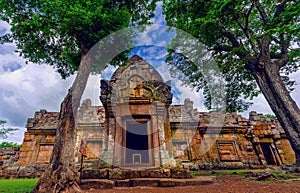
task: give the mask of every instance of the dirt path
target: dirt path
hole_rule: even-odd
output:
[[[217,177],[216,183],[210,185],[192,186],[188,186],[168,188],[139,187],[127,188],[102,189],[100,190],[90,190],[86,192],[89,193],[147,193],[300,193],[300,182],[268,182],[250,181],[245,178],[236,176],[223,176],[221,177]]]

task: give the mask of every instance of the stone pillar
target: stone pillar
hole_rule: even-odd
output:
[[[121,121],[121,117],[116,117],[115,128],[115,136],[114,153],[114,161],[113,166],[116,167],[120,167],[122,162],[122,150],[123,134],[122,130],[123,130]]]
[[[165,130],[165,123],[167,116],[166,118],[166,113],[167,109],[166,109],[164,104],[159,102],[157,102],[157,115],[158,119],[157,120],[157,124],[159,140],[159,147],[161,162],[161,166],[166,167],[175,167],[176,165],[176,161],[170,155],[167,149],[167,144],[166,146],[167,140]]]
[[[160,167],[161,165],[160,148],[159,133],[157,125],[158,127],[158,119],[157,115],[152,115],[151,117],[152,121],[153,131],[152,130],[153,134],[152,133],[153,137],[153,146],[154,162],[154,166],[156,167]]]
[[[107,139],[107,146],[106,150],[102,151],[100,158],[103,161],[108,165],[113,165],[114,163],[114,159],[113,161],[114,156],[115,140],[115,122],[115,118],[113,117],[109,117],[108,120],[108,128],[109,126],[108,132],[106,137]]]

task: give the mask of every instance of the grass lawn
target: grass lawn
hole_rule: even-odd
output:
[[[198,175],[202,176],[213,175],[219,176],[232,175],[244,175],[250,172],[256,172],[254,173],[260,172],[264,172],[264,170],[259,170],[243,169],[239,169],[235,170],[212,170],[204,171],[206,170],[195,171],[191,171],[192,175],[198,176]],[[279,172],[283,172],[281,169]],[[277,172],[278,171],[274,171],[275,172]],[[272,174],[273,172],[272,170]]]
[[[194,176],[210,176],[208,175],[223,176],[234,175],[241,176],[245,177],[248,176],[247,174],[251,173],[255,175],[261,174],[262,173],[267,171],[265,170],[257,170],[245,169],[242,169],[238,170],[221,170],[201,171],[193,171],[190,173]],[[273,179],[270,179],[262,180],[267,183],[271,183],[275,181],[280,182],[287,182],[285,183],[292,182],[300,182],[300,174],[298,173],[285,173],[285,171],[281,170],[272,170],[268,171],[270,172],[277,178]],[[248,178],[250,179],[251,177],[249,176]]]
[[[1,179],[0,182],[0,192],[3,193],[19,193],[31,192],[33,189],[38,180],[38,179]]]

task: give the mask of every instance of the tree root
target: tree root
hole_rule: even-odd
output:
[[[43,174],[38,183],[35,187],[32,193],[50,193],[48,192],[55,193],[81,193],[82,191],[79,185],[79,177],[78,173],[75,169],[70,166],[63,168],[62,164],[55,170],[53,171],[51,166],[49,164],[49,166]]]

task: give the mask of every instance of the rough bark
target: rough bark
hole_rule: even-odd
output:
[[[77,134],[75,124],[75,120],[76,112],[79,106],[81,97],[83,93],[86,86],[87,82],[91,69],[91,64],[83,54],[79,70],[75,80],[72,86],[69,90],[67,95],[64,99],[61,105],[59,120],[59,124],[56,133],[56,137],[52,155],[51,158],[50,163],[47,169],[43,174],[32,192],[50,193],[48,192],[61,192],[72,193],[81,192],[79,185],[79,174],[75,167],[74,157],[76,141]]]
[[[261,61],[252,66],[256,66],[256,69],[252,69],[252,72],[261,91],[265,97],[271,108],[277,117],[287,136],[296,155],[296,164],[300,166],[300,110],[297,105],[295,101],[293,100],[282,79],[279,72],[280,66],[274,63],[269,60],[264,60],[263,62]]]

